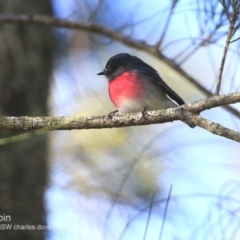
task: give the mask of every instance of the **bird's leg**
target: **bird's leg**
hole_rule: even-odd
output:
[[[117,110],[110,112],[108,115],[108,119],[112,119],[113,116],[118,112],[120,111],[118,110]]]
[[[148,108],[146,106],[142,111],[142,117],[145,119],[147,119],[146,116],[151,116],[147,113],[146,109]]]

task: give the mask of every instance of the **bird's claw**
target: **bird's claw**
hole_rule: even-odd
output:
[[[146,109],[148,108],[146,106],[142,111],[142,117],[145,119],[147,119],[146,115],[147,116],[151,116],[147,113]]]
[[[112,121],[113,116],[118,112],[120,111],[118,110],[117,110],[110,112],[108,115],[108,119],[111,119]]]

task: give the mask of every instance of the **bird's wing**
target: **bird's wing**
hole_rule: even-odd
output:
[[[144,75],[146,77],[152,81],[153,81],[159,85],[166,93],[166,94],[170,99],[171,100],[175,101],[177,104],[181,105],[185,104],[184,100],[174,91],[165,83],[157,72],[156,70],[151,67],[151,71],[147,68],[141,67],[141,71],[139,68],[140,73]]]

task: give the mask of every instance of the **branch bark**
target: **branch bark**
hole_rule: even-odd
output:
[[[175,61],[171,59],[166,56],[154,46],[149,45],[144,42],[140,42],[135,40],[130,39],[130,37],[118,32],[99,25],[94,25],[90,23],[76,22],[60,19],[54,18],[49,16],[39,15],[33,15],[33,16],[21,14],[22,15],[10,14],[0,14],[0,23],[29,24],[33,24],[44,25],[61,28],[66,28],[68,29],[85,31],[106,36],[107,37],[120,42],[128,46],[148,53],[160,60],[164,62],[173,69],[195,86],[207,96],[211,96],[212,94],[208,89],[203,86],[195,79],[191,76],[185,71]],[[230,106],[224,106],[225,109],[236,117],[240,118],[239,112],[235,109]]]
[[[160,110],[148,112],[148,116],[141,113],[136,113],[121,115],[114,115],[111,119],[108,115],[100,116],[76,117],[34,117],[24,116],[20,117],[8,116],[0,116],[0,130],[42,130],[46,131],[55,130],[71,130],[113,128],[154,124],[168,122],[178,120],[183,120],[189,123],[194,124],[209,131],[210,132],[238,142],[240,142],[240,133],[236,131],[226,128],[217,123],[212,122],[209,120],[205,119],[198,115],[201,112],[205,110],[221,106],[227,104],[231,104],[240,102],[240,92],[215,96],[199,100],[179,107]]]

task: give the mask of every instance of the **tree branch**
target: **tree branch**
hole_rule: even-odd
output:
[[[144,117],[142,113],[137,113],[122,115],[114,115],[111,119],[108,115],[102,116],[74,117],[27,117],[29,116],[18,117],[0,116],[0,130],[42,130],[46,131],[53,130],[94,129],[111,128],[117,128],[121,127],[145,125],[163,123],[178,120],[183,120],[189,123],[192,123],[213,133],[235,141],[240,142],[240,133],[224,127],[219,124],[210,121],[197,115],[202,111],[227,104],[231,104],[240,102],[240,92],[232,93],[231,94],[214,96],[197,101],[192,103],[186,104],[180,107],[166,109],[148,112]]]
[[[169,58],[163,54],[154,46],[149,45],[143,42],[135,41],[137,40],[131,40],[128,36],[122,35],[124,34],[118,32],[99,25],[94,25],[90,23],[74,22],[41,15],[36,15],[32,16],[28,15],[4,14],[0,14],[0,23],[31,24],[45,25],[49,26],[65,28],[75,30],[80,30],[102,35],[120,42],[128,46],[139,50],[144,51],[161,60],[177,72],[200,90],[207,96],[211,96],[212,94],[210,91],[199,83],[185,71],[173,60]],[[239,118],[240,118],[239,112],[235,109],[230,106],[223,106],[227,111]]]
[[[190,112],[188,112],[188,116],[191,120],[191,124],[192,123],[202,128],[207,130],[212,133],[216,135],[222,136],[229,139],[233,140],[237,142],[240,142],[240,133],[238,132],[222,126],[222,125],[219,124],[211,121],[200,116],[195,114],[195,115]]]

